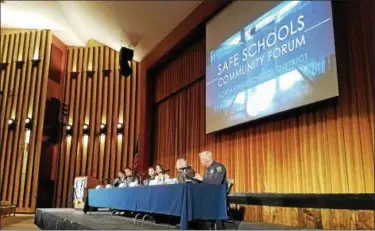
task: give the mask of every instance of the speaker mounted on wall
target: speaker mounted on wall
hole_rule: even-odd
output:
[[[119,58],[120,71],[120,75],[127,77],[131,75],[132,73],[132,69],[130,65],[129,66],[129,61],[133,61],[132,60],[134,56],[134,51],[128,48],[122,47],[120,51]]]

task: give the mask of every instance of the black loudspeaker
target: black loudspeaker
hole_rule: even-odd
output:
[[[132,69],[129,64],[129,61],[133,61],[132,60],[134,56],[134,51],[130,49],[123,47],[122,47],[120,51],[119,57],[120,73],[123,76],[127,77],[131,75],[132,73]]]

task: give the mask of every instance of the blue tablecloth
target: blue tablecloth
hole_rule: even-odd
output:
[[[88,204],[93,207],[102,207],[123,210],[181,216],[180,224],[182,229],[188,229],[188,221],[195,220],[220,220],[227,219],[227,210],[226,185],[200,184],[176,184],[172,185],[148,186],[142,186],[130,188],[89,189]]]

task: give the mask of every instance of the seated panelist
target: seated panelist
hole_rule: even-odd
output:
[[[187,161],[185,159],[181,158],[176,161],[176,168],[178,172],[177,179],[178,183],[192,182],[194,183],[197,181],[194,179],[195,173],[195,172],[192,168],[187,165]]]
[[[224,184],[226,181],[226,170],[224,166],[220,163],[214,161],[212,157],[212,153],[209,151],[205,151],[200,153],[199,152],[200,161],[206,168],[205,174],[204,177],[203,177],[198,174],[196,174],[195,178],[199,180],[203,181],[203,183],[216,184]]]
[[[133,172],[131,168],[127,167],[125,169],[125,180],[124,182],[126,187],[138,186],[136,185],[138,185],[138,178],[133,175]]]
[[[149,179],[152,180],[154,180],[156,176],[156,173],[154,168],[153,167],[149,167],[148,170]]]
[[[155,185],[157,183],[156,178],[156,173],[154,168],[153,167],[149,167],[148,170],[148,176],[149,174],[148,180],[147,178],[144,182],[144,185]]]
[[[164,172],[166,172],[162,165],[159,164],[155,166],[155,169],[157,174],[155,178],[155,179],[157,182],[157,184],[165,184],[167,180],[171,179],[170,178],[169,175]]]
[[[118,173],[117,177],[118,175],[118,177],[114,179],[113,184],[114,187],[118,187],[120,184],[125,183],[125,172],[122,170],[121,169]]]

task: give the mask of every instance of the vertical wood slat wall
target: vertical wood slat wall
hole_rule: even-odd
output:
[[[373,13],[375,4],[369,2],[358,4],[347,3],[347,10],[351,19],[348,24],[334,25],[347,32],[337,36],[336,42],[339,71],[340,93],[338,104],[324,107],[309,107],[299,110],[296,115],[281,115],[265,121],[246,125],[209,135],[205,135],[205,84],[203,76],[205,71],[205,44],[203,39],[192,45],[156,75],[155,94],[155,102],[156,106],[153,145],[154,164],[159,163],[172,170],[171,175],[177,174],[174,168],[176,158],[185,157],[193,168],[203,175],[204,169],[199,162],[198,153],[204,150],[212,151],[215,159],[227,167],[228,178],[234,178],[234,192],[318,193],[374,193],[374,83],[374,62],[375,37],[373,26],[375,22]],[[374,211],[362,211],[319,209],[289,208],[263,206],[246,206],[245,219],[296,226],[303,228],[348,229],[374,229]]]
[[[48,30],[34,31],[1,35],[1,61],[2,65],[7,64],[1,71],[0,86],[2,93],[0,97],[0,149],[1,155],[0,159],[1,183],[1,199],[11,202],[17,205],[17,212],[30,212],[34,211],[36,204],[40,155],[41,149],[45,110],[49,67],[52,38],[52,33]],[[25,122],[26,118],[30,118],[32,122],[32,126],[31,130],[25,128]],[[15,125],[13,129],[9,129],[8,122],[9,118],[15,120]],[[33,66],[32,59],[39,59],[40,61],[38,65]],[[27,138],[30,142],[25,142]]]
[[[138,117],[137,106],[139,102],[137,97],[138,85],[138,63],[134,61],[130,62],[134,73],[128,78],[120,76],[118,71],[119,53],[105,46],[98,46],[94,47],[72,47],[67,49],[67,64],[65,84],[64,103],[69,106],[69,114],[66,122],[73,127],[73,136],[66,136],[66,129],[64,128],[58,163],[57,184],[55,192],[55,207],[67,207],[71,206],[73,183],[75,176],[93,176],[101,180],[109,178],[113,179],[119,170],[132,165],[133,154],[137,135]],[[107,132],[105,136],[100,136],[100,125],[103,123],[107,125]],[[124,127],[123,135],[117,135],[117,123],[122,123]],[[84,124],[89,125],[89,136],[83,134]],[[93,76],[89,75],[87,71],[93,71]],[[109,75],[105,76],[108,71]]]

